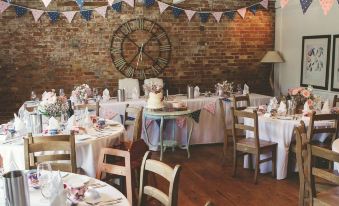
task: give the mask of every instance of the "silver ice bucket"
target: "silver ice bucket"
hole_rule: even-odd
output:
[[[194,87],[192,86],[187,86],[187,95],[188,99],[193,99],[194,97]]]
[[[16,170],[18,171],[12,171],[7,173],[3,175],[5,184],[5,188],[6,200],[7,204],[11,206],[29,206],[30,204],[29,194],[27,178],[26,174],[22,171]]]
[[[125,100],[125,89],[118,89],[118,91],[117,98],[118,102],[124,102]]]
[[[31,113],[29,116],[29,120],[31,128],[32,135],[33,134],[41,134],[43,130],[42,121],[42,115],[37,113]]]

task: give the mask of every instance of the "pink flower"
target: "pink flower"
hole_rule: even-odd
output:
[[[303,89],[302,94],[305,98],[309,98],[311,94],[310,91],[306,90],[304,90]]]
[[[313,100],[309,99],[308,98],[307,103],[309,106],[313,106],[313,102],[314,104]]]
[[[292,90],[292,95],[297,95],[299,91],[296,87],[295,89]]]

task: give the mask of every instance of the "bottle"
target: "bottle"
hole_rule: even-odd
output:
[[[69,108],[67,112],[69,119],[73,114],[74,116],[74,108],[73,110],[74,104],[70,101],[72,100],[68,100],[68,104]]]

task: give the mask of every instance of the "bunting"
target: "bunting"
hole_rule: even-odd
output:
[[[183,11],[182,9],[176,7],[172,7],[172,10],[174,17],[178,18]]]
[[[242,9],[238,9],[237,11],[242,18],[243,18],[244,20],[245,16],[247,9],[245,8],[240,8]]]
[[[332,7],[334,2],[334,0],[320,0],[320,4],[323,10],[325,16],[326,15],[327,15],[329,11]]]
[[[208,21],[209,13],[207,12],[199,12],[200,19],[202,23],[206,23]]]
[[[203,108],[204,109],[208,111],[209,113],[214,114],[215,114],[216,108],[216,102],[212,102],[205,104]]]
[[[76,2],[81,10],[82,10],[84,4],[84,0],[76,0]]]
[[[177,118],[176,119],[176,123],[179,128],[184,128],[185,122],[186,122],[186,118],[184,117],[179,117]]]
[[[119,3],[116,3],[112,5],[112,9],[116,11],[117,12],[121,12],[122,4],[122,2],[117,2]]]
[[[263,0],[260,2],[260,6],[261,5],[266,9],[268,9],[268,2],[269,4],[268,0]]]
[[[0,13],[3,13],[10,5],[10,3],[2,1],[0,1]]]
[[[31,9],[32,14],[35,21],[35,22],[39,22],[38,21],[44,12],[45,11],[35,9]]]
[[[134,7],[134,0],[122,0],[129,5],[129,6]]]
[[[27,13],[27,9],[23,7],[18,6],[14,6],[15,10],[17,16],[20,17],[26,14]]]
[[[312,0],[300,0],[301,5],[303,13],[304,14],[305,14],[312,2]]]
[[[44,7],[48,7],[48,6],[51,2],[53,0],[42,0],[44,5],[46,6]]]
[[[64,16],[65,16],[69,23],[71,23],[76,13],[76,11],[65,11],[67,12],[62,12]]]
[[[185,10],[185,12],[187,16],[189,21],[191,21],[192,18],[196,12],[197,11],[189,10]]]
[[[225,12],[224,14],[227,16],[229,20],[233,20],[235,16],[236,13],[232,11],[230,12]]]
[[[215,18],[218,23],[219,23],[223,14],[223,12],[213,12],[212,14]]]
[[[167,9],[169,5],[165,3],[158,1],[158,3],[160,14],[161,14]]]
[[[54,23],[58,20],[59,16],[59,12],[54,11],[52,12],[47,12],[48,15],[52,23]]]
[[[91,19],[92,11],[93,10],[82,10],[84,11],[80,11],[82,17],[87,21],[89,21]]]
[[[257,5],[251,5],[253,6],[249,7],[249,9],[253,14],[254,16],[257,10]]]
[[[147,8],[153,6],[155,2],[155,0],[145,0],[145,5]]]
[[[107,6],[103,6],[101,7],[95,8],[95,11],[105,18],[106,18]]]
[[[283,9],[288,3],[288,0],[280,0],[280,4]]]
[[[197,110],[189,114],[188,116],[193,119],[196,123],[199,123],[201,110],[200,108],[199,110]]]

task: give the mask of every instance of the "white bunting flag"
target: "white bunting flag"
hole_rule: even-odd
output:
[[[288,0],[280,0],[281,9],[282,8],[283,8],[288,4]]]
[[[332,8],[334,1],[335,0],[320,0],[320,4],[323,10],[324,15],[327,15],[331,8]]]
[[[161,14],[167,9],[169,5],[165,3],[158,1],[159,11],[160,9],[160,14]]]
[[[48,6],[51,2],[53,0],[42,0],[46,8],[47,6],[48,8]]]
[[[10,5],[10,3],[2,1],[0,1],[0,13],[3,13]]]
[[[103,7],[99,7],[95,8],[95,11],[99,13],[99,14],[105,18],[106,18],[107,6],[101,6]]]
[[[134,0],[123,0],[123,1],[132,7],[134,7]]]
[[[40,19],[41,15],[45,12],[43,10],[31,9],[30,9],[34,18],[35,22],[36,22]]]
[[[69,23],[71,23],[76,13],[76,11],[65,11],[67,12],[62,12],[67,19]]]
[[[178,4],[185,1],[186,0],[173,0],[173,4]]]
[[[197,11],[189,10],[185,10],[185,12],[187,16],[189,21],[191,21],[192,18],[196,12]]]
[[[263,0],[259,3],[266,9],[268,9],[268,0]]]
[[[212,14],[215,18],[217,21],[218,22],[220,22],[220,20],[223,14],[223,12],[213,12]]]
[[[245,13],[246,15],[247,8],[240,8],[242,9],[238,9],[237,11],[242,18],[244,19],[245,17]]]

